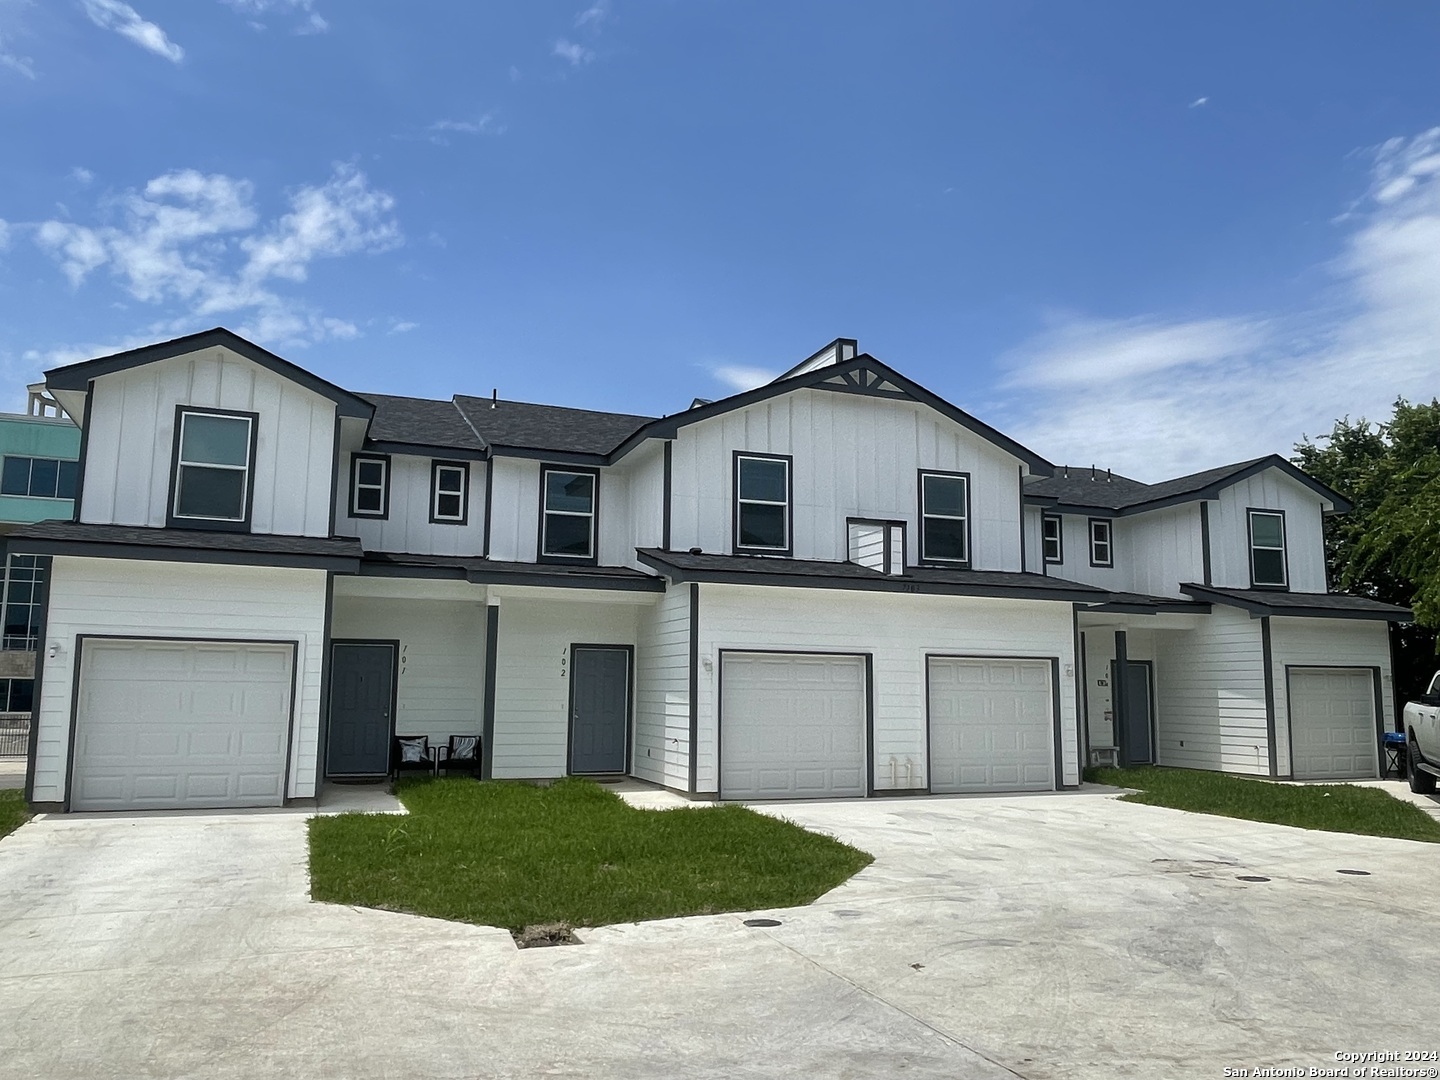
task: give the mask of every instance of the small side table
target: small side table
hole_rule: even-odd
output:
[[[1384,768],[1382,779],[1393,772],[1396,778],[1405,780],[1408,768],[1408,751],[1407,738],[1405,732],[1385,732],[1383,736]]]
[[[431,759],[432,775],[438,779],[441,765],[448,755],[448,746],[439,744],[428,747],[428,753]]]

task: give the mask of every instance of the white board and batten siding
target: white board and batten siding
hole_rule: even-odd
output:
[[[1057,659],[1063,673],[1058,682],[1063,785],[1079,783],[1075,683],[1064,671],[1073,661],[1071,605],[1053,602],[867,593],[817,589],[767,588],[758,604],[755,590],[745,586],[701,585],[699,606],[698,789],[706,794],[717,792],[717,681],[721,651],[823,652],[872,655],[874,788],[878,791],[923,788],[928,785],[926,670],[929,655]]]
[[[465,523],[431,522],[432,464],[433,460],[449,460],[438,450],[435,458],[396,454],[390,456],[389,511],[386,519],[349,515],[352,454],[342,454],[340,482],[337,486],[336,529],[341,534],[359,537],[365,550],[417,554],[478,557],[482,553],[484,540],[485,490],[488,480],[486,463],[468,460],[468,505]]]
[[[1210,520],[1212,583],[1217,587],[1242,589],[1251,587],[1249,533],[1247,509],[1283,510],[1285,514],[1286,548],[1289,588],[1296,592],[1323,593],[1327,591],[1324,551],[1322,504],[1317,494],[1277,469],[1267,469],[1255,475],[1223,489],[1211,505]]]
[[[923,469],[970,474],[972,562],[977,569],[1016,571],[1021,568],[1018,459],[923,405],[807,388],[682,427],[673,445],[672,549],[699,547],[708,552],[733,551],[733,454],[736,450],[793,457],[793,538],[795,558],[843,561],[847,555],[847,517],[906,520],[911,562],[918,558],[918,472]]]
[[[1269,747],[1261,623],[1244,612],[1217,604],[1195,629],[1157,633],[1154,642],[1157,712],[1157,762],[1162,765],[1261,775],[1269,773]]]
[[[1379,669],[1381,678],[1381,705],[1384,730],[1395,730],[1393,675],[1391,667],[1388,629],[1384,621],[1274,617],[1270,620],[1279,771],[1282,776],[1290,776],[1292,760],[1290,739],[1301,717],[1291,715],[1289,673],[1296,669],[1365,669],[1366,677],[1372,677],[1371,669]],[[1378,752],[1371,748],[1367,771],[1359,775],[1373,775],[1378,765]]]
[[[36,729],[35,802],[64,802],[69,769],[68,752],[77,635],[204,640],[296,642],[294,719],[289,750],[290,766],[286,795],[291,798],[314,797],[320,710],[320,686],[325,614],[325,571],[313,570],[54,557],[46,634],[39,656],[45,667]]]
[[[643,569],[636,557],[636,548],[658,548],[662,546],[664,505],[664,442],[652,439],[629,454],[614,466],[601,470],[600,543],[600,563],[607,565],[623,565]]]
[[[396,691],[396,734],[427,734],[433,743],[444,745],[451,734],[481,734],[486,620],[484,602],[343,595],[344,581],[339,579],[333,603],[332,639],[398,641],[400,650]]]
[[[258,413],[253,481],[252,532],[328,537],[336,410],[334,402],[224,348],[212,348],[96,378],[94,393],[88,408],[86,455],[80,520],[90,523],[164,527],[172,483],[176,405]]]
[[[654,606],[640,610],[637,639],[633,772],[638,778],[679,790],[689,790],[689,641],[690,585],[669,589]]]
[[[574,644],[635,645],[640,609],[651,602],[654,595],[600,597],[589,602],[567,597],[564,589],[537,589],[525,598],[507,595],[501,600],[497,644],[493,768],[494,778],[529,779],[560,777],[566,774],[569,725],[570,646]]]
[[[1045,566],[1044,574],[1120,591],[1183,598],[1178,584],[1204,581],[1203,548],[1199,504],[1191,503],[1135,515],[1110,519],[1112,542],[1112,567],[1090,566],[1089,517],[1073,514],[1062,515],[1063,563]],[[1038,573],[1043,555],[1038,547],[1032,557],[1027,547],[1027,562]]]

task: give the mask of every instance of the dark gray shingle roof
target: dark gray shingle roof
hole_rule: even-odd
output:
[[[11,550],[55,551],[58,546],[94,546],[98,554],[104,549],[153,549],[254,556],[258,562],[266,559],[295,560],[358,560],[362,553],[361,541],[352,537],[320,537],[83,523],[61,520],[48,520],[19,527],[6,538]],[[152,557],[163,560],[164,555],[157,553]]]
[[[1287,615],[1301,617],[1330,617],[1376,619],[1409,623],[1413,617],[1411,609],[1359,596],[1339,593],[1307,593],[1278,590],[1221,588],[1190,583],[1180,585],[1181,591],[1198,599],[1228,603],[1259,615]]]
[[[368,393],[359,395],[374,405],[376,410],[369,431],[370,440],[472,450],[483,450],[483,444],[452,401],[445,401]]]
[[[514,448],[593,454],[606,454],[654,418],[642,416],[500,400],[492,403],[492,399],[457,395],[454,402],[486,444]]]

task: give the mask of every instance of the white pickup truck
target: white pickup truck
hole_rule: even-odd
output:
[[[1411,791],[1424,794],[1434,794],[1440,774],[1440,672],[1436,672],[1425,693],[1416,700],[1406,704],[1403,711],[1408,755],[1407,772]]]

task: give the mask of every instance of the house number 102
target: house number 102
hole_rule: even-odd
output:
[[[562,679],[566,677],[567,672],[568,654],[566,649],[562,648],[560,663],[559,675]]]

